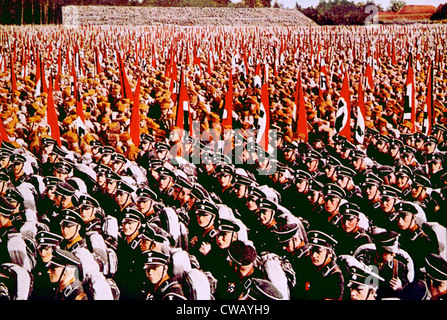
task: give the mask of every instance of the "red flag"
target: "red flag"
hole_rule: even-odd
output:
[[[295,98],[296,111],[294,115],[294,121],[295,129],[294,127],[295,136],[302,134],[305,136],[305,141],[308,141],[308,134],[307,119],[306,108],[304,100],[304,92],[301,80],[301,69],[298,74]]]
[[[99,51],[97,45],[95,48],[95,62],[96,70],[97,74],[99,74],[103,71],[102,70],[99,59]]]
[[[15,61],[14,57],[11,57],[11,87],[12,91],[17,91],[17,80],[15,70]]]
[[[409,58],[407,77],[405,87],[404,108],[402,121],[409,121],[412,126],[411,132],[413,133],[416,131],[415,124],[416,113],[415,94],[415,83],[413,67],[411,62]]]
[[[55,80],[55,89],[56,91],[60,91],[59,79],[60,79],[61,74],[62,70],[61,59],[61,50],[60,46],[58,51],[57,66],[57,72]]]
[[[140,78],[138,77],[137,83],[135,91],[133,104],[131,117],[130,126],[130,132],[131,138],[134,144],[137,146],[140,144],[140,112],[139,107],[140,85]]]
[[[232,128],[233,97],[233,83],[232,68],[230,68],[230,74],[228,82],[228,90],[225,96],[225,106],[222,117],[222,126],[231,126]]]
[[[180,86],[178,98],[178,102],[177,109],[175,126],[182,130],[189,130],[189,128],[192,123],[191,115],[190,111],[189,98],[187,89],[185,81],[186,81],[185,74],[184,76],[183,70],[181,73]],[[185,127],[184,114],[186,111],[188,114],[188,123]]]
[[[265,71],[264,80],[261,89],[261,99],[259,116],[258,121],[257,143],[262,146],[264,150],[268,152],[269,141],[270,119],[269,95],[268,86],[268,67],[269,66],[265,65]]]
[[[340,96],[337,103],[337,107],[338,107],[336,116],[335,125],[335,131],[340,135],[344,137],[349,141],[351,141],[351,129],[350,124],[351,116],[350,103],[349,80],[348,75],[346,70],[344,73],[344,77]]]
[[[320,69],[319,94],[320,97],[323,97],[323,94],[329,89],[328,86],[328,73],[325,64],[321,64],[323,65],[320,65]]]
[[[355,131],[355,138],[358,143],[363,144],[366,127],[366,112],[364,100],[364,95],[362,83],[362,79],[361,76],[359,81],[358,88],[358,104],[357,115]]]
[[[392,53],[391,62],[393,66],[396,66],[397,64],[396,55],[396,51],[394,39],[393,38],[392,45]]]
[[[46,81],[45,68],[45,64],[40,59],[41,69],[40,67],[41,72],[42,90],[43,91],[41,92],[48,93],[48,87]]]
[[[427,87],[426,99],[424,105],[424,116],[423,129],[423,133],[427,135],[431,135],[431,130],[434,123],[435,113],[434,115],[433,90],[433,62],[432,60],[428,74]]]
[[[127,76],[127,72],[126,74],[124,63],[121,56],[119,52],[117,52],[119,68],[120,77],[122,85],[122,90],[123,98],[129,99],[133,100],[133,95]]]
[[[374,90],[374,82],[373,78],[372,69],[371,65],[368,63],[365,70],[365,76],[367,81],[366,82],[367,85],[370,90]]]
[[[61,146],[60,134],[59,127],[58,118],[55,107],[53,97],[53,92],[52,81],[50,81],[49,85],[47,103],[47,122],[50,128],[52,138],[56,140],[59,146]]]
[[[1,118],[0,120],[0,141],[5,141],[10,142],[9,137],[6,130],[3,122]]]

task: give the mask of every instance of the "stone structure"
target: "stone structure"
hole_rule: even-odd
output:
[[[169,24],[185,26],[214,26],[294,26],[299,25],[312,26],[317,24],[305,16],[300,12],[296,10],[286,9],[262,8],[235,8],[213,7],[147,7],[125,6],[66,6],[62,8],[63,24],[68,26],[73,25],[132,25],[136,26],[149,25],[164,25]]]

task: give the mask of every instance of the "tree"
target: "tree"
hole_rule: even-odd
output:
[[[391,0],[390,3],[390,7],[387,9],[394,12],[398,12],[401,9],[406,5],[406,2],[403,0]]]
[[[431,17],[430,19],[432,20],[436,20],[447,19],[447,3],[440,5],[437,10]]]

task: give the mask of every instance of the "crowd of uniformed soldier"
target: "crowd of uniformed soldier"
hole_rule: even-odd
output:
[[[441,299],[445,292],[440,289],[447,279],[447,263],[445,259],[445,179],[444,156],[446,128],[438,125],[431,136],[404,133],[401,139],[387,137],[368,129],[366,149],[361,150],[341,136],[335,136],[333,143],[323,145],[321,137],[311,135],[308,142],[286,142],[278,134],[276,159],[261,151],[255,142],[243,142],[231,151],[245,159],[237,164],[217,148],[186,138],[184,157],[172,155],[168,142],[154,142],[152,135],[142,134],[138,158],[132,162],[97,140],[90,141],[91,153],[77,154],[60,147],[52,137],[41,138],[41,153],[35,154],[4,141],[0,149],[2,166],[0,208],[2,297],[14,299],[283,299]],[[186,159],[195,152],[201,153],[200,164],[193,164]]]
[[[429,135],[411,131],[411,126],[395,124],[400,114],[387,115],[394,105],[378,96],[370,111],[382,117],[369,116],[363,144],[358,144],[332,132],[334,109],[329,101],[318,101],[318,85],[312,84],[317,64],[306,64],[309,52],[300,54],[308,105],[310,130],[308,139],[291,139],[292,91],[277,80],[288,73],[280,70],[273,80],[271,124],[276,133],[271,136],[269,153],[249,133],[258,120],[260,90],[239,70],[234,76],[236,84],[233,127],[219,126],[224,94],[221,84],[227,81],[225,65],[230,59],[214,60],[222,68],[212,76],[192,75],[191,106],[201,127],[219,132],[213,139],[193,137],[173,130],[175,100],[171,100],[162,62],[151,70],[148,66],[128,70],[133,79],[141,75],[144,104],[140,103],[140,145],[133,145],[128,132],[131,102],[121,96],[114,53],[108,47],[103,62],[104,71],[94,78],[92,59],[84,59],[88,75],[81,82],[86,121],[81,131],[69,76],[58,77],[62,88],[54,93],[61,131],[61,145],[52,137],[44,120],[47,94],[37,95],[31,76],[18,77],[18,90],[12,94],[1,92],[2,118],[11,141],[1,141],[0,153],[0,297],[7,299],[52,300],[215,300],[257,299],[313,300],[338,299],[346,300],[385,299],[418,300],[443,299],[447,282],[446,241],[447,171],[445,159],[447,148],[447,131],[442,112],[436,114],[437,122]],[[341,83],[336,66],[329,95],[336,99]],[[396,74],[389,83],[383,79],[379,92],[390,90],[404,79]],[[293,68],[297,58],[288,54],[283,69]],[[94,29],[84,28],[72,37],[92,36]],[[443,104],[446,88],[438,88],[437,103]],[[9,87],[10,75],[1,73],[1,84]],[[381,71],[391,68],[384,59],[379,61]],[[46,45],[43,31],[33,38]],[[393,70],[398,74],[405,66],[401,61]],[[17,46],[27,38],[18,31]],[[92,47],[84,51],[86,57],[93,57]],[[439,70],[436,77],[444,77],[445,71]],[[129,66],[134,58],[125,58]]]

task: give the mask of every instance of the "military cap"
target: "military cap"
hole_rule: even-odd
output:
[[[166,151],[164,150],[168,151],[170,150],[170,146],[168,144],[161,142],[156,142],[154,146],[156,151]]]
[[[431,183],[430,179],[426,176],[422,174],[415,174],[413,180],[413,185],[420,185],[426,188],[430,188],[431,187]]]
[[[122,221],[127,220],[131,220],[141,222],[145,219],[145,217],[143,213],[134,207],[132,206],[128,206],[123,210],[122,217]]]
[[[181,176],[177,176],[176,179],[176,185],[183,188],[188,189],[192,189],[193,187],[193,182],[188,179],[188,178]]]
[[[379,187],[379,190],[382,197],[386,197],[401,198],[402,194],[402,191],[396,187],[384,184]]]
[[[340,198],[344,198],[346,195],[345,191],[338,185],[333,183],[329,183],[324,186],[322,191],[325,197],[331,196],[335,196]]]
[[[282,294],[273,283],[267,280],[258,278],[249,278],[244,284],[244,288],[242,300],[282,300],[283,296]]]
[[[415,148],[412,147],[407,145],[405,145],[400,148],[400,153],[403,155],[407,154],[411,154],[414,155],[416,151]]]
[[[228,255],[232,262],[233,262],[240,266],[246,266],[252,263],[256,260],[257,256],[256,250],[253,246],[246,244],[238,239],[232,243],[228,249]]]
[[[362,186],[373,185],[380,186],[383,182],[383,180],[373,173],[371,172],[366,172],[364,176],[361,184]]]
[[[349,278],[347,286],[350,288],[360,286],[369,288],[375,290],[379,289],[380,281],[385,281],[380,275],[372,271],[369,267],[365,265],[366,266],[360,267],[352,267],[349,274]]]
[[[359,217],[361,212],[360,209],[360,208],[357,204],[350,202],[346,202],[342,204],[341,204],[339,209],[339,213],[344,216],[352,216]]]
[[[437,138],[431,135],[429,136],[427,136],[426,141],[426,143],[432,143],[437,145],[439,142]]]
[[[231,158],[228,156],[220,152],[215,152],[212,156],[211,158],[213,163],[219,164],[220,163],[224,163],[228,165],[231,164]]]
[[[227,174],[234,175],[234,170],[235,170],[233,166],[226,163],[219,163],[215,168],[215,172],[217,175],[226,173]]]
[[[426,273],[429,277],[438,281],[447,281],[447,261],[439,255],[434,253],[432,253],[425,257],[425,259],[424,264]]]
[[[49,246],[57,246],[63,239],[63,237],[57,234],[44,230],[40,231],[36,234],[37,249],[38,248]]]
[[[145,226],[139,236],[141,238],[146,238],[146,239],[155,241],[161,243],[166,242],[164,241],[170,242],[170,239],[163,233],[157,232],[154,228],[149,225],[145,225]]]
[[[297,145],[294,144],[290,142],[286,141],[283,144],[283,150],[286,151],[295,150],[297,149]]]
[[[89,195],[85,194],[83,194],[76,200],[78,208],[79,207],[98,207],[100,206],[98,201],[93,197]]]
[[[266,198],[262,197],[256,200],[257,208],[256,212],[257,211],[271,210],[276,211],[278,208],[277,204],[274,202]]]
[[[72,253],[68,251],[60,249],[61,248],[56,247],[52,254],[52,256],[51,261],[46,264],[46,267],[62,267],[71,266],[76,267],[80,265],[81,263],[80,259],[78,258]]]
[[[405,165],[397,165],[396,168],[395,172],[396,176],[401,175],[405,175],[410,178],[414,177],[413,176],[413,173],[410,167],[409,167]]]
[[[115,152],[113,152],[111,157],[111,161],[121,162],[125,163],[126,161],[126,160],[125,156],[119,153]]]
[[[72,165],[65,161],[57,161],[53,166],[54,170],[55,170],[61,173],[69,174],[73,169]]]
[[[98,174],[101,173],[112,171],[112,169],[108,166],[103,164],[99,164],[95,166],[93,170]]]
[[[61,213],[60,224],[62,225],[71,226],[75,224],[82,225],[86,224],[85,223],[83,219],[79,213],[74,210],[70,209],[63,209]]]
[[[217,223],[217,230],[220,231],[226,231],[231,232],[229,231],[238,232],[240,229],[239,225],[232,220],[228,219],[219,219]]]
[[[338,242],[331,236],[321,231],[317,230],[312,230],[307,233],[308,241],[309,245],[312,246],[316,246],[334,250],[334,248],[337,244]]]
[[[436,162],[443,162],[443,160],[444,160],[442,155],[438,153],[433,153],[435,154],[431,154],[427,156],[426,161],[427,163]]]
[[[6,173],[0,172],[0,181],[5,181],[3,182],[8,181],[10,180],[10,178]]]
[[[405,140],[409,139],[413,140],[414,138],[414,134],[412,133],[401,133],[400,136],[401,140],[405,141]]]
[[[10,142],[5,140],[2,140],[0,146],[2,148],[8,149],[12,151],[13,151],[17,148]]]
[[[104,155],[107,154],[111,154],[115,153],[116,149],[110,146],[102,146],[99,148],[99,152]]]
[[[312,149],[307,152],[303,154],[303,160],[306,161],[307,159],[314,160],[318,160],[322,158],[322,156],[319,152]]]
[[[8,158],[12,155],[12,151],[4,148],[0,148],[0,159],[7,158]]]
[[[11,216],[15,209],[15,206],[8,201],[5,197],[1,196],[0,197],[0,214],[3,216],[7,217]]]
[[[51,145],[55,145],[57,142],[56,140],[50,137],[43,137],[41,140],[42,145],[45,146]]]
[[[20,154],[14,153],[10,155],[10,159],[9,157],[11,163],[22,163],[26,162],[26,157]]]
[[[149,171],[150,169],[154,169],[154,170],[158,168],[159,167],[163,166],[163,161],[157,158],[152,158],[149,160],[148,167]]]
[[[117,181],[120,181],[121,179],[120,175],[119,175],[111,170],[107,171],[105,171],[105,175],[104,173],[106,179]]]
[[[347,141],[346,137],[343,136],[339,134],[335,134],[332,138],[332,139],[335,145],[336,144],[342,144],[346,141]]]
[[[9,202],[14,201],[20,203],[22,203],[24,199],[22,195],[15,189],[12,189],[10,188],[6,190],[4,196]]]
[[[290,169],[289,168],[287,165],[286,165],[276,160],[272,160],[274,161],[272,162],[276,164],[276,168],[278,172],[284,172]]]
[[[388,137],[382,134],[379,134],[376,136],[377,142],[382,141],[382,142],[389,143],[389,141]]]
[[[322,183],[315,179],[310,179],[309,182],[309,191],[322,191],[324,186],[323,185]]]
[[[203,212],[210,213],[214,215],[217,215],[218,213],[218,209],[216,205],[212,202],[208,200],[204,199],[197,202],[194,204],[194,208],[196,212]]]
[[[335,168],[337,176],[347,177],[351,178],[355,176],[356,173],[357,172],[349,167],[343,165],[339,165]]]
[[[140,137],[140,142],[144,142],[142,141],[149,142],[154,142],[154,137],[151,135],[144,133],[142,133]]]
[[[296,170],[295,173],[295,181],[297,182],[299,181],[312,179],[312,175],[308,172],[304,170]]]
[[[394,205],[395,212],[399,215],[399,214],[403,214],[410,213],[414,215],[416,215],[418,212],[416,207],[412,204],[408,202],[405,202],[401,201],[403,202],[398,202],[398,203]]]
[[[330,166],[334,166],[341,165],[341,163],[338,159],[333,156],[329,155],[326,160],[325,163],[325,167]]]
[[[175,172],[169,169],[164,166],[161,166],[155,169],[155,171],[162,177],[172,177],[175,181],[176,177]]]
[[[150,199],[157,200],[157,194],[149,188],[145,187],[141,187],[136,190],[136,194],[139,199]]]
[[[266,198],[267,196],[263,190],[260,187],[256,186],[249,186],[248,193],[248,198]]]
[[[118,181],[117,186],[117,191],[121,191],[123,192],[130,193],[134,192],[134,190],[130,185],[125,182],[121,180],[122,181]]]
[[[365,133],[371,135],[373,135],[374,136],[379,134],[379,131],[375,128],[371,127],[367,127],[365,130]]]
[[[90,144],[91,147],[102,147],[103,145],[101,141],[99,140],[91,140],[89,144]]]
[[[75,191],[75,188],[68,183],[64,181],[61,181],[57,183],[55,192],[61,195],[68,196],[70,196],[74,195]]]
[[[195,198],[200,200],[205,199],[209,197],[209,192],[199,183],[194,183],[193,187],[191,190],[191,195]]]
[[[400,151],[401,146],[402,147],[403,147],[403,143],[400,139],[394,138],[389,138],[390,149],[391,148],[398,147]]]
[[[298,224],[294,223],[291,223],[287,224],[282,224],[272,232],[277,236],[278,242],[283,243],[288,241],[294,237],[297,234],[298,230]]]
[[[372,238],[371,236],[373,242],[376,246],[376,248],[380,247],[389,252],[398,253],[399,249],[399,234],[396,232],[389,230],[375,234],[372,234]]]
[[[353,149],[350,153],[349,157],[350,157],[351,160],[361,159],[366,158],[366,154],[362,151],[357,149]]]
[[[426,139],[426,137],[423,133],[419,132],[417,132],[413,134],[414,139],[417,140],[422,140],[422,141]]]
[[[236,174],[234,183],[237,184],[246,185],[250,185],[255,182],[255,181],[247,176],[242,175],[240,174]]]
[[[167,265],[169,260],[169,256],[161,252],[151,250],[144,253],[144,268],[145,270],[155,265],[157,266],[159,265],[163,266]]]
[[[64,157],[67,155],[67,152],[62,149],[56,144],[55,144],[51,152],[52,153],[53,153],[59,156]]]
[[[381,179],[384,177],[388,176],[390,173],[394,173],[395,171],[395,167],[386,165],[382,166],[374,167],[374,173]]]
[[[52,186],[56,186],[58,183],[63,181],[61,179],[54,176],[46,176],[45,178],[44,176],[43,182],[46,187]]]

